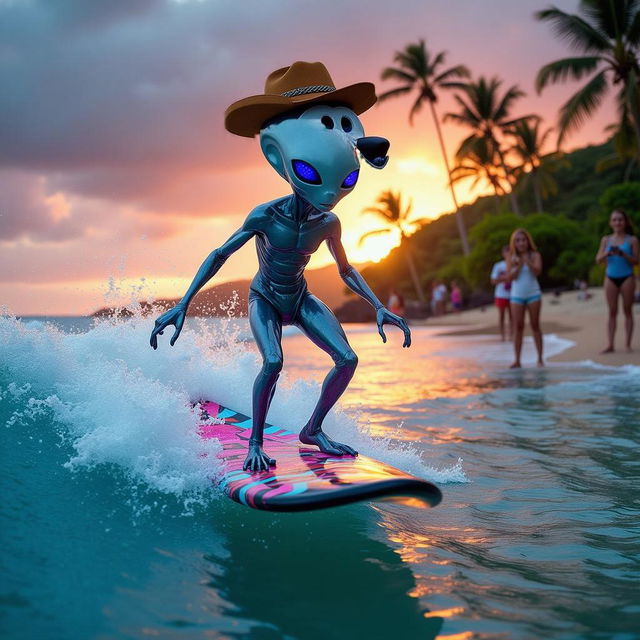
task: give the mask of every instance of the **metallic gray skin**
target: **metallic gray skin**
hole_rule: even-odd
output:
[[[272,167],[292,186],[293,194],[258,206],[251,212],[240,229],[206,258],[185,295],[175,307],[158,317],[150,339],[151,347],[157,349],[157,338],[169,324],[176,327],[170,342],[172,347],[183,327],[188,305],[199,290],[217,273],[229,256],[254,237],[256,241],[259,269],[250,286],[249,303],[249,322],[264,363],[253,385],[253,425],[244,469],[263,472],[276,462],[262,449],[264,424],[283,363],[281,339],[283,325],[295,325],[315,344],[330,355],[335,365],[325,378],[316,408],[298,436],[303,443],[315,445],[322,451],[332,455],[358,455],[350,446],[330,439],[321,429],[323,420],[345,390],[355,371],[357,359],[341,326],[329,308],[308,291],[303,272],[312,254],[325,242],[337,263],[341,277],[350,289],[362,297],[376,309],[377,329],[385,343],[384,323],[396,325],[404,331],[404,348],[411,345],[410,331],[404,319],[389,312],[377,298],[362,277],[348,262],[341,240],[341,226],[338,217],[331,210],[339,200],[353,190],[342,186],[347,175],[359,168],[358,148],[371,166],[381,169],[386,163],[386,148],[382,138],[365,138],[362,125],[354,112],[343,106],[315,105],[298,116],[280,118],[264,127],[260,136],[261,148]],[[311,164],[321,176],[321,184],[309,184],[294,174],[292,162],[296,159]],[[332,129],[327,126],[331,117]]]

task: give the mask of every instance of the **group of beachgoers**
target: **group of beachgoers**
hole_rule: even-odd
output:
[[[500,336],[503,341],[512,340],[514,348],[514,361],[510,368],[520,368],[525,320],[527,312],[537,353],[537,366],[544,367],[543,352],[543,336],[540,324],[542,294],[538,279],[543,269],[542,258],[530,233],[524,227],[512,231],[508,245],[502,246],[502,259],[494,264],[490,276],[491,283],[495,286],[494,299],[498,312]],[[634,325],[632,306],[634,302],[636,286],[634,268],[640,262],[640,243],[634,232],[630,217],[622,210],[618,209],[611,213],[609,220],[612,233],[602,237],[595,260],[599,264],[606,264],[604,290],[608,306],[607,345],[602,353],[613,353],[620,299],[625,320],[626,348],[630,352]],[[432,318],[446,314],[448,303],[454,313],[463,310],[463,292],[455,280],[450,282],[450,289],[440,278],[432,281],[430,304]],[[403,297],[397,289],[391,289],[387,306],[392,313],[401,316],[405,315],[405,305]],[[582,300],[590,299],[586,280],[577,280],[578,297]]]
[[[447,311],[447,302],[449,302],[452,310],[455,313],[462,311],[463,303],[463,295],[462,290],[459,285],[455,280],[451,281],[449,289],[444,281],[436,279],[431,286],[431,295],[430,306],[431,316],[439,316],[444,315]],[[393,313],[400,316],[404,316],[405,310],[405,305],[403,296],[397,289],[393,288],[390,292],[387,305],[387,308]]]
[[[544,366],[543,355],[543,338],[540,325],[541,291],[538,280],[543,268],[541,256],[530,233],[521,227],[511,233],[509,244],[502,248],[502,260],[494,265],[490,275],[491,283],[495,285],[494,298],[498,311],[501,340],[513,339],[515,358],[511,368],[520,368],[525,316],[527,310],[537,353],[537,366]],[[598,264],[606,264],[604,290],[609,310],[607,329],[608,344],[602,353],[613,353],[619,303],[621,299],[625,321],[626,351],[631,351],[634,322],[632,309],[636,286],[634,270],[640,259],[640,243],[635,235],[629,216],[623,210],[615,210],[610,214],[609,223],[612,233],[602,237],[595,259]]]

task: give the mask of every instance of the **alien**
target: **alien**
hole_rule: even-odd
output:
[[[225,112],[225,126],[230,133],[250,137],[259,134],[261,150],[269,163],[292,187],[292,194],[257,206],[250,213],[239,230],[206,258],[180,303],[157,318],[149,341],[153,349],[157,349],[157,337],[170,325],[176,327],[169,345],[174,345],[183,327],[188,306],[195,295],[219,270],[230,255],[255,237],[259,268],[250,285],[248,311],[250,326],[262,359],[262,366],[254,382],[252,400],[252,429],[243,468],[251,472],[266,471],[277,462],[263,450],[263,432],[267,414],[283,364],[281,341],[283,325],[295,325],[315,344],[330,355],[335,364],[324,380],[319,398],[310,418],[299,434],[300,441],[333,456],[356,456],[357,452],[350,446],[331,439],[322,429],[322,421],[344,392],[354,374],[358,361],[341,326],[331,310],[308,290],[303,273],[311,255],[326,241],[346,285],[375,308],[379,334],[385,343],[384,323],[395,325],[404,332],[403,348],[411,345],[411,334],[405,320],[386,309],[347,258],[341,239],[340,219],[331,211],[341,199],[353,191],[359,176],[358,151],[370,166],[380,170],[387,164],[389,141],[379,137],[366,137],[358,115],[376,103],[375,88],[371,83],[358,83],[338,90],[323,63],[296,62],[270,74],[265,84],[265,94],[236,101]]]

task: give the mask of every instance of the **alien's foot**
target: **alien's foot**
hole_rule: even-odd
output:
[[[270,466],[276,466],[276,460],[268,456],[262,448],[260,444],[250,441],[248,453],[243,464],[243,470],[247,470],[253,472],[268,471]]]
[[[299,438],[302,443],[316,446],[323,452],[331,455],[340,456],[344,455],[357,456],[358,452],[346,444],[340,443],[331,439],[321,430],[313,434],[308,432],[305,427],[299,434]]]

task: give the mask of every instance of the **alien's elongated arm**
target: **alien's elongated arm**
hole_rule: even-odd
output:
[[[187,291],[181,300],[178,304],[186,308],[197,293],[219,270],[225,262],[229,256],[239,249],[250,239],[255,235],[255,231],[243,227],[237,231],[220,247],[211,252],[202,264]]]
[[[384,307],[363,278],[354,267],[349,264],[344,248],[341,241],[339,227],[338,232],[328,238],[327,243],[329,249],[337,263],[341,277],[348,287],[372,305],[377,310]]]

